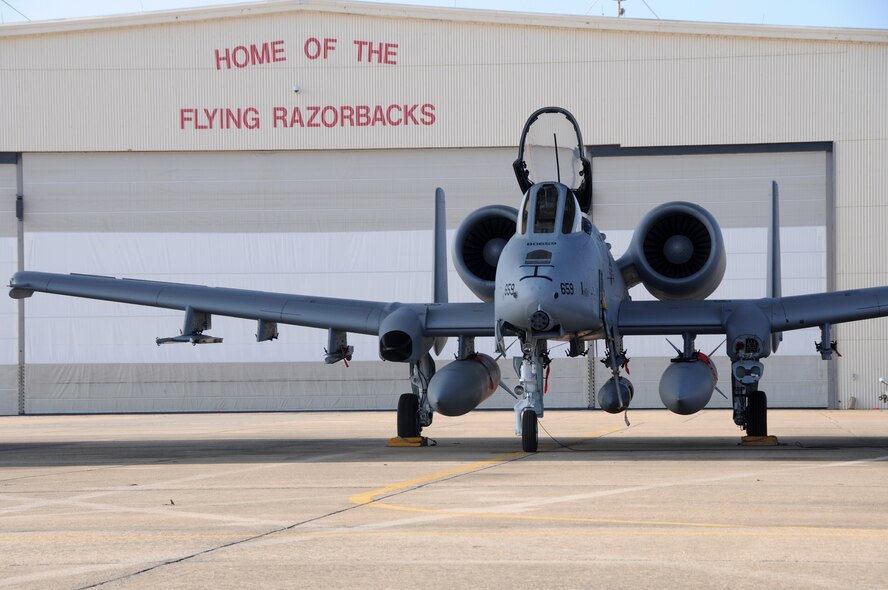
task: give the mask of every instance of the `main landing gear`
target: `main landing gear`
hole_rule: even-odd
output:
[[[420,437],[423,428],[432,425],[433,413],[427,397],[428,384],[435,372],[435,364],[430,354],[426,354],[419,362],[410,364],[410,380],[413,392],[402,394],[398,400],[397,413],[397,434],[400,439],[411,439]]]
[[[776,437],[768,436],[767,415],[767,396],[765,392],[757,389],[758,383],[758,378],[753,379],[747,378],[745,383],[738,378],[736,365],[732,376],[733,404],[733,418],[735,423],[747,432],[743,440],[743,444],[776,444]]]

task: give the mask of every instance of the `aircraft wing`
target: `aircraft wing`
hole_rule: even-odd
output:
[[[888,287],[871,288],[818,294],[748,300],[649,301],[626,301],[621,304],[618,322],[620,332],[624,335],[663,335],[678,334],[690,331],[699,334],[724,334],[726,325],[732,315],[739,307],[751,304],[759,308],[769,320],[772,332],[783,331],[888,316]]]
[[[426,336],[435,337],[467,335],[492,336],[494,332],[493,305],[481,303],[451,303],[405,304],[319,297],[195,285],[87,275],[26,272],[15,273],[10,283],[10,296],[17,299],[29,297],[35,292],[41,292],[178,310],[193,310],[208,314],[365,334],[377,335],[382,321],[390,312],[405,307],[417,312]]]

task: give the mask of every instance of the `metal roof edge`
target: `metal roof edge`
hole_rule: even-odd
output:
[[[576,28],[608,31],[757,38],[888,44],[888,30],[740,24],[617,18],[500,11],[330,0],[270,0],[266,2],[256,2],[118,15],[64,19],[0,25],[0,37],[9,37],[97,30],[113,28],[159,25],[295,12],[317,12],[393,18],[407,18],[489,24]]]

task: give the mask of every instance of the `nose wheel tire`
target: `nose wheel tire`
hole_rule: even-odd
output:
[[[412,393],[406,393],[401,395],[398,402],[397,415],[397,428],[398,436],[402,438],[414,438],[420,436],[421,428],[419,421],[419,400],[418,396]]]
[[[764,391],[754,391],[747,394],[747,398],[746,421],[747,425],[746,430],[748,436],[759,437],[767,436],[767,397]]]
[[[538,448],[538,421],[536,412],[532,410],[525,410],[522,414],[522,450],[525,452],[537,452]]]

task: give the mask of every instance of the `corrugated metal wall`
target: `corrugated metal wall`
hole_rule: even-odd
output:
[[[837,289],[849,289],[888,284],[888,170],[888,134],[879,141],[845,141],[837,143],[835,152],[836,162],[836,256],[837,262],[836,285]],[[887,390],[878,380],[881,376],[888,378],[888,320],[883,319],[839,325],[834,328],[834,337],[838,337],[840,351],[844,355],[837,363],[838,390],[843,407],[848,407],[853,396],[858,408],[887,407],[877,398]],[[873,114],[876,121],[887,109],[883,107]],[[884,84],[885,73],[884,69],[881,77]]]
[[[0,118],[0,150],[35,151],[329,149],[514,146],[521,123],[535,108],[554,103],[569,108],[582,123],[588,143],[631,146],[828,141],[884,140],[888,119],[885,104],[888,33],[868,31],[856,37],[879,42],[858,42],[849,30],[835,33],[788,29],[785,35],[810,38],[774,38],[780,29],[656,23],[657,30],[626,20],[617,31],[611,19],[524,17],[519,24],[484,23],[482,14],[472,13],[475,23],[444,18],[439,10],[426,19],[422,9],[401,9],[401,18],[376,16],[366,5],[278,4],[265,8],[279,12],[228,18],[211,18],[139,26],[137,16],[120,27],[74,30],[58,24],[58,32],[27,36],[26,25],[0,27],[0,69],[5,83],[17,89]],[[204,109],[253,107],[257,113],[257,125],[212,129]],[[342,106],[397,106],[384,123],[358,125],[356,116],[342,117]],[[360,43],[390,44],[389,64],[366,61]],[[303,125],[289,126],[294,106],[302,109]],[[423,104],[434,106],[434,116],[421,116]],[[276,122],[275,108],[284,109],[290,115]],[[333,45],[324,59],[324,39]],[[402,105],[419,107],[408,116]],[[258,55],[247,63],[253,45]],[[311,107],[319,111],[310,123]]]

